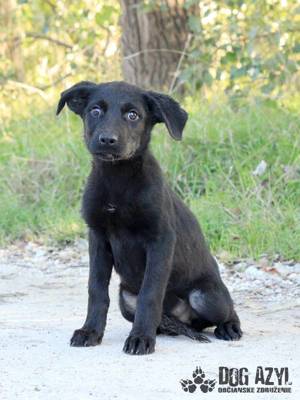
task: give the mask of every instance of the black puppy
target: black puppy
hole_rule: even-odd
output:
[[[148,149],[152,128],[157,123],[165,123],[170,134],[176,140],[180,140],[187,118],[187,113],[169,96],[141,89],[123,82],[96,84],[89,82],[81,82],[62,93],[58,106],[58,115],[66,103],[70,109],[82,118],[84,126],[84,137],[88,150],[93,155],[92,169],[84,192],[82,212],[89,229],[89,253],[90,259],[89,296],[87,318],[82,328],[75,331],[71,340],[71,346],[92,346],[100,343],[104,332],[109,304],[108,288],[113,265],[120,278],[120,306],[123,316],[134,324],[124,346],[124,352],[131,354],[144,354],[154,352],[156,333],[163,333],[172,335],[183,334],[200,341],[208,340],[200,333],[204,328],[216,325],[215,334],[218,339],[237,340],[242,336],[239,319],[234,309],[230,295],[220,276],[217,263],[210,253],[195,217],[168,185],[164,179],[159,165]]]

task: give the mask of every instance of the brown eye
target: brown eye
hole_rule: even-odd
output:
[[[127,118],[131,121],[135,121],[139,119],[139,116],[136,111],[132,110],[127,113]]]
[[[98,118],[104,114],[103,109],[98,106],[94,107],[90,110],[91,117],[92,116],[94,118]]]

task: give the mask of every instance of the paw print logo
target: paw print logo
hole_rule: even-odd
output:
[[[181,380],[180,382],[182,386],[182,389],[186,392],[192,393],[195,392],[195,391],[197,387],[193,382],[192,380],[187,379],[185,380]]]
[[[197,387],[204,393],[212,392],[214,389],[216,384],[216,380],[214,379],[208,379],[206,376],[205,372],[198,366],[193,372],[192,376],[192,380],[188,379],[182,379],[180,382],[183,390],[186,392],[192,393],[196,391]]]
[[[193,373],[193,378],[194,382],[198,385],[203,383],[205,378],[205,374],[200,367],[196,367],[195,371]]]
[[[215,379],[209,380],[210,379],[206,380],[200,386],[200,390],[205,393],[213,391],[215,387],[216,381]]]

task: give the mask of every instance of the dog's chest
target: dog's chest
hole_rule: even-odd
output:
[[[111,203],[107,203],[103,208],[104,212],[107,212],[108,214],[112,214],[116,213],[117,209],[117,207],[114,203],[110,202]]]
[[[151,206],[151,201],[145,196],[139,196],[138,194],[126,193],[122,193],[120,194],[104,190],[100,192],[85,193],[83,200],[83,217],[90,228],[102,228],[109,232],[122,232],[128,230],[133,233],[137,232],[142,235],[146,231],[148,235],[156,229],[157,212],[155,208]]]

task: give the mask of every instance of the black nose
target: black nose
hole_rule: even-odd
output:
[[[101,145],[114,146],[117,142],[117,138],[114,136],[109,135],[105,134],[100,134],[99,137],[99,141]]]

